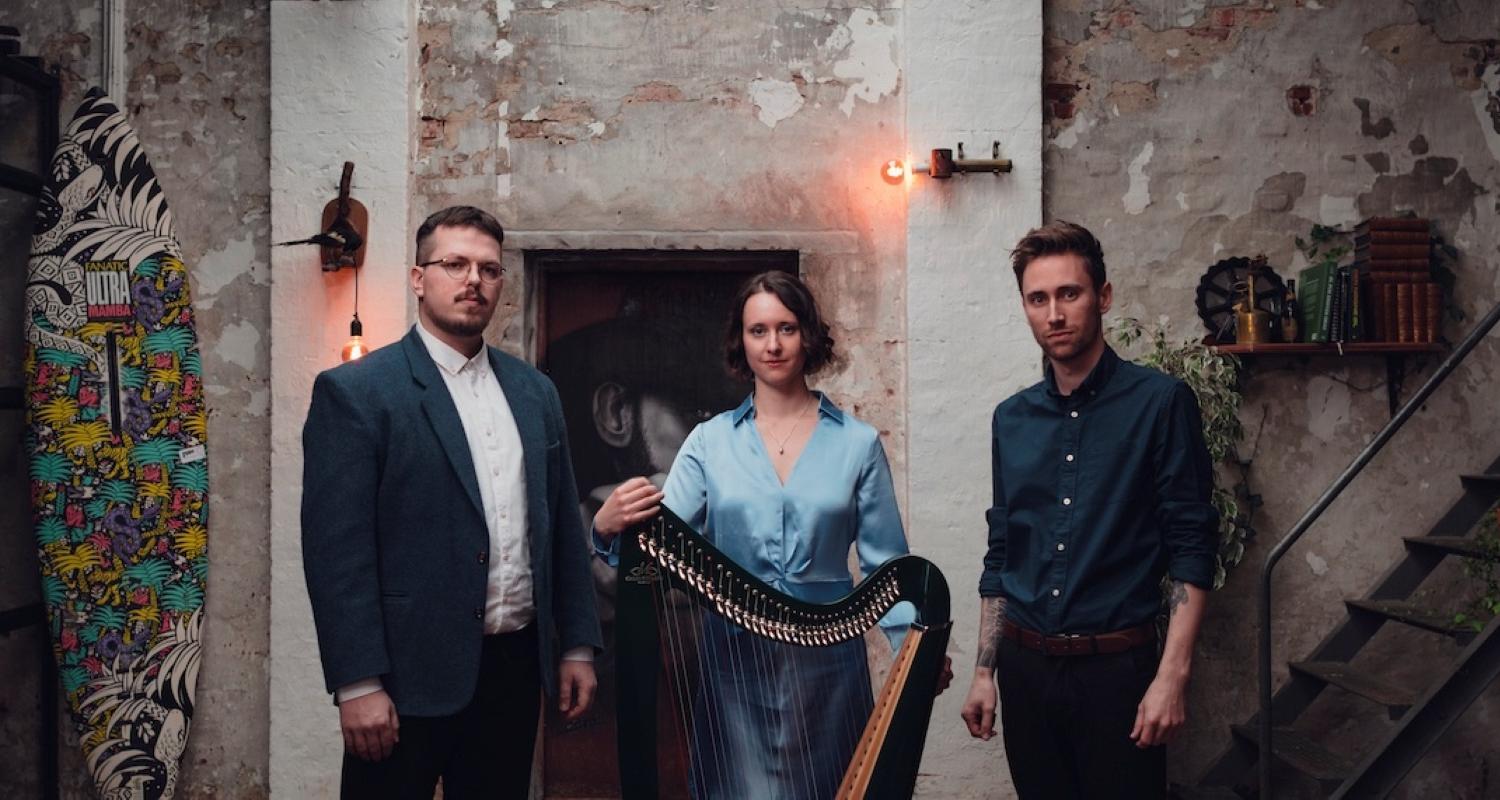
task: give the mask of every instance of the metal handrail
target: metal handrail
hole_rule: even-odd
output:
[[[1262,569],[1259,596],[1260,643],[1258,657],[1259,662],[1260,728],[1258,765],[1260,797],[1272,798],[1273,720],[1271,603],[1272,573],[1280,560],[1406,422],[1411,418],[1442,383],[1500,320],[1500,304],[1496,304],[1417,391],[1297,522],[1288,534],[1272,548]]]

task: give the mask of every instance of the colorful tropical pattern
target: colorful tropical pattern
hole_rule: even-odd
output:
[[[186,272],[162,190],[124,114],[96,89],[78,110],[52,161],[50,181],[39,206],[26,291],[26,387],[31,498],[50,627],[63,687],[97,791],[106,800],[172,797],[192,715],[198,670],[207,560],[208,475],[202,373]]]

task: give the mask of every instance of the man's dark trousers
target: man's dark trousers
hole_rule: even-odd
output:
[[[1158,655],[1153,642],[1120,653],[1100,655],[1045,655],[1008,639],[1001,640],[997,668],[1004,742],[1015,788],[1021,800],[1157,800],[1166,796],[1165,746],[1138,748],[1129,736],[1135,722],[1138,706],[1157,671]]]
[[[542,694],[535,626],[530,626],[518,632],[485,636],[476,695],[458,714],[442,717],[400,717],[399,740],[391,756],[379,762],[366,762],[344,751],[341,796],[346,800],[431,800],[439,776],[443,779],[444,800],[486,798],[523,800],[528,797],[536,729]]]

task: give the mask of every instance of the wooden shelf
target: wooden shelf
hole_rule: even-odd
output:
[[[1394,417],[1398,410],[1406,372],[1406,356],[1436,355],[1448,352],[1452,347],[1446,343],[1353,342],[1340,344],[1304,343],[1217,344],[1205,337],[1204,343],[1216,352],[1250,360],[1273,356],[1286,357],[1325,357],[1374,356],[1383,357],[1387,372],[1386,388],[1389,412]],[[1251,364],[1245,363],[1247,370]]]
[[[1446,344],[1432,343],[1352,342],[1339,345],[1334,344],[1312,343],[1209,344],[1217,352],[1241,356],[1281,355],[1290,356],[1315,356],[1320,355],[1343,356],[1363,354],[1393,355],[1408,354],[1429,354],[1445,352],[1448,348]]]

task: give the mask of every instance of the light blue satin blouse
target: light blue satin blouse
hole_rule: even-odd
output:
[[[844,412],[819,392],[817,423],[784,486],[780,481],[755,423],[753,398],[697,426],[684,441],[664,486],[664,503],[740,565],[780,591],[806,601],[828,603],[846,595],[854,586],[848,564],[849,547],[855,545],[863,575],[908,550],[889,466],[876,429]],[[910,605],[902,604],[881,622],[894,644],[913,617]]]

